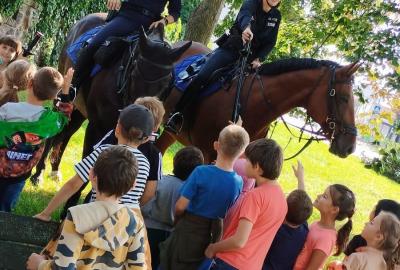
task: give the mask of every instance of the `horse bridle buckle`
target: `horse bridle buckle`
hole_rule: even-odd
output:
[[[334,121],[332,121],[328,123],[328,125],[331,130],[335,130],[336,124]]]
[[[336,94],[336,92],[335,88],[332,88],[330,91],[329,95],[332,97],[334,97]]]

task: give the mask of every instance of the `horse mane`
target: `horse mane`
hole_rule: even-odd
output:
[[[333,61],[325,60],[318,60],[311,58],[290,58],[286,59],[282,59],[274,62],[264,64],[260,67],[259,72],[260,75],[277,75],[285,73],[290,72],[306,69],[314,69],[322,67],[327,67],[331,66],[336,67],[341,67],[339,64]]]

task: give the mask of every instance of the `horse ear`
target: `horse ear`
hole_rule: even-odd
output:
[[[147,41],[149,41],[147,36],[143,27],[140,27],[139,32],[139,47],[142,49],[149,47],[149,42]]]
[[[346,65],[346,70],[347,70],[346,74],[349,78],[351,76],[360,68],[361,64],[359,60],[355,62],[347,66]]]
[[[169,55],[172,62],[175,62],[188,48],[192,45],[192,41],[189,41],[180,47],[172,49]]]

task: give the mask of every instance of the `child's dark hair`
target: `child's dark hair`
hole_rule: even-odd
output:
[[[393,214],[400,220],[400,204],[393,200],[387,199],[381,199],[383,200],[379,200],[375,208],[374,214],[375,218],[381,211],[389,212]]]
[[[37,99],[42,100],[42,101],[54,99],[61,88],[64,82],[63,77],[55,68],[51,67],[41,67],[36,73],[33,79],[33,92]]]
[[[387,266],[387,270],[393,270],[396,265],[400,264],[400,221],[396,216],[391,213],[383,211],[382,214],[384,215],[381,221],[380,230],[383,236],[383,239],[380,244],[379,249],[383,251],[384,256]]]
[[[308,195],[304,190],[294,190],[288,195],[287,199],[288,211],[286,217],[286,221],[293,225],[300,225],[306,222],[311,215],[313,210],[313,205],[311,199]]]
[[[98,156],[93,169],[94,173],[97,178],[97,187],[99,192],[112,196],[120,197],[128,192],[134,185],[138,170],[137,159],[126,147],[120,146],[112,146],[105,150]]]
[[[15,49],[16,53],[14,58],[10,60],[12,61],[11,62],[17,59],[18,57],[22,52],[22,44],[17,38],[12,36],[7,35],[5,36],[0,36],[0,44],[4,44],[9,46]]]
[[[352,217],[355,211],[355,198],[354,194],[350,189],[343,185],[339,184],[335,184],[330,186],[330,192],[332,200],[333,205],[339,208],[339,211],[337,215],[335,220],[341,221],[347,218],[348,220],[339,230],[337,236],[336,247],[337,245],[337,250],[334,256],[338,256],[345,248],[346,245],[349,238],[350,233],[352,229]]]
[[[245,155],[252,165],[254,166],[258,164],[263,171],[261,176],[267,178],[271,180],[276,180],[279,176],[281,172],[283,161],[283,155],[281,147],[272,139],[264,139],[259,139],[252,142],[246,147],[245,151]]]
[[[201,150],[196,147],[192,146],[188,146],[179,150],[174,157],[173,162],[173,174],[178,178],[185,181],[196,167],[204,163],[204,158]]]

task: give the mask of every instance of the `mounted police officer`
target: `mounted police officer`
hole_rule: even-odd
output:
[[[192,81],[175,107],[175,111],[170,117],[166,125],[167,130],[178,134],[183,124],[183,113],[200,93],[208,81],[213,72],[221,68],[234,64],[240,57],[240,53],[247,42],[251,41],[251,53],[248,59],[254,69],[258,68],[275,45],[276,43],[281,17],[280,11],[276,8],[280,5],[280,0],[245,0],[230,31],[229,35],[225,34],[215,42],[220,46],[211,55],[199,72],[196,78]]]
[[[142,25],[144,29],[155,28],[160,24],[166,25],[177,21],[180,15],[181,7],[181,0],[126,0],[121,2],[121,0],[108,0],[107,7],[110,11],[118,11],[117,15],[100,30],[85,48],[81,49],[75,68],[74,77],[72,81],[72,85],[77,91],[89,76],[94,62],[93,55],[103,42],[110,36],[124,36],[139,30]],[[163,11],[168,1],[168,11],[169,15],[161,18],[161,14]]]

